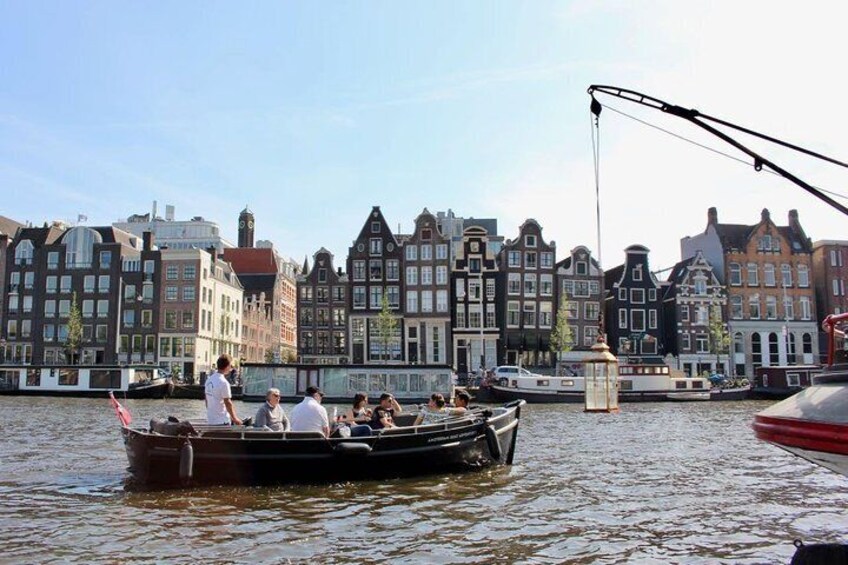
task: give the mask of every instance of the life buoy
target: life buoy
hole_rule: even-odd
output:
[[[488,448],[492,458],[498,461],[501,459],[502,453],[496,430],[493,425],[487,425],[485,431]]]
[[[179,475],[182,482],[187,483],[192,479],[193,473],[193,447],[190,441],[186,441],[182,447],[180,452]]]

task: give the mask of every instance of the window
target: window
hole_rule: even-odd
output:
[[[432,245],[420,245],[420,259],[423,261],[428,261],[432,260]]]
[[[406,291],[407,305],[407,312],[412,313],[418,312],[418,291]]]
[[[166,286],[166,300],[170,301],[174,301],[178,299],[178,287],[174,286]]]
[[[386,279],[390,281],[395,281],[399,280],[399,261],[396,259],[386,260]]]
[[[584,261],[577,261],[575,265],[575,271],[577,275],[586,275],[588,272],[588,263]]]
[[[399,308],[399,286],[388,286],[387,289],[387,297],[388,303],[390,308]]]
[[[630,291],[630,299],[631,303],[636,304],[645,304],[645,293],[644,289],[636,288],[631,288]]]
[[[579,304],[576,302],[568,302],[566,305],[566,313],[568,321],[579,320]]]
[[[431,291],[421,291],[421,312],[424,313],[433,312],[433,296]]]
[[[194,311],[183,311],[182,314],[182,320],[181,320],[183,328],[190,329],[194,327]]]
[[[830,250],[830,265],[833,267],[840,267],[843,265],[842,260],[842,250]]]
[[[790,320],[794,319],[794,304],[792,298],[788,296],[786,296],[783,303],[784,311],[784,315],[785,319]]]
[[[690,334],[684,332],[681,336],[681,349],[687,352],[691,350],[691,339]]]
[[[730,314],[731,318],[736,319],[742,319],[744,314],[743,313],[743,298],[740,296],[732,296],[730,299],[731,310]]]
[[[95,328],[95,338],[97,342],[106,342],[108,338],[108,325],[102,324],[98,324]]]
[[[24,290],[32,290],[34,282],[34,272],[30,271],[24,273]]]
[[[552,324],[552,304],[549,302],[542,302],[539,306],[539,326],[543,328],[550,328]]]
[[[372,259],[369,263],[369,280],[374,281],[378,281],[382,280],[383,276],[383,265],[382,260],[378,259]]]
[[[772,263],[768,263],[764,265],[764,285],[768,287],[772,287],[776,286],[775,273],[775,267]]]
[[[584,346],[592,346],[597,341],[598,337],[598,326],[584,326],[584,337],[583,342]]]
[[[749,263],[747,267],[748,275],[747,286],[759,286],[758,275],[758,268],[757,264]]]
[[[681,320],[683,322],[689,322],[690,320],[690,306],[685,304],[684,305],[680,305],[679,310],[680,308]]]
[[[135,310],[124,310],[123,315],[123,327],[133,327],[135,324]]]
[[[521,290],[521,273],[508,273],[508,294],[513,295],[520,294]]]
[[[370,238],[370,245],[369,249],[370,255],[374,256],[378,256],[382,254],[382,239],[378,238]]]
[[[465,311],[465,304],[458,304],[456,307],[456,327],[461,328],[465,327],[466,322]]]
[[[649,329],[657,329],[657,311],[654,309],[648,309],[648,325]]]
[[[333,301],[336,302],[345,301],[345,287],[341,286],[336,286],[332,288]]]
[[[495,280],[490,278],[486,280],[486,297],[488,301],[493,301],[495,297],[496,288],[495,287]]]
[[[177,280],[179,276],[179,269],[178,265],[167,265],[166,270],[166,280]]]
[[[737,263],[729,263],[729,281],[731,286],[741,286],[742,282],[741,269],[741,265]]]
[[[811,302],[810,297],[805,296],[801,296],[799,299],[800,315],[802,320],[811,320]]]
[[[536,278],[536,274],[528,273],[524,275],[524,296],[535,296],[537,292],[536,284],[537,282]]]
[[[844,289],[844,282],[840,279],[832,279],[832,288],[833,296],[842,296],[845,294]]]
[[[413,261],[417,260],[417,246],[408,244],[406,247],[406,260]]]
[[[337,326],[342,326],[345,324],[346,316],[345,309],[341,308],[333,308],[333,324]]]
[[[105,299],[97,300],[97,318],[104,318],[108,317],[109,311],[109,301]]]
[[[110,279],[109,275],[100,275],[98,278],[98,292],[102,294],[109,292],[110,288]]]
[[[792,275],[791,266],[787,264],[783,264],[781,267],[782,285],[787,288],[792,286]]]
[[[94,317],[94,300],[82,300],[82,318],[90,318]]]
[[[525,268],[530,269],[536,269],[538,265],[537,264],[537,253],[529,251],[525,253]]]
[[[448,280],[448,275],[447,266],[436,266],[436,285],[442,286],[447,284]]]
[[[523,326],[526,328],[531,328],[536,326],[536,304],[533,302],[525,302],[523,306]]]
[[[537,245],[537,239],[535,235],[526,235],[525,238],[525,245],[528,247],[536,247]]]
[[[652,302],[656,301],[657,299],[657,293],[656,289],[652,288],[648,290],[648,300]]]
[[[551,296],[553,291],[553,275],[549,274],[542,274],[540,277],[540,294],[543,296]]]
[[[15,252],[15,265],[31,265],[34,251],[34,246],[30,240],[21,240],[17,246]]]
[[[100,251],[100,269],[106,269],[110,268],[111,264],[111,251]]]
[[[749,298],[749,315],[750,319],[760,319],[760,302],[758,296],[754,296]]]
[[[631,330],[639,332],[645,331],[645,311],[640,309],[631,310]]]
[[[360,309],[364,309],[366,306],[366,288],[362,286],[357,286],[353,288],[353,308]]]
[[[809,271],[807,265],[798,265],[798,286],[804,288],[809,287]]]
[[[134,301],[137,295],[136,290],[136,285],[126,285],[124,288],[124,301],[130,303]]]
[[[366,280],[366,262],[362,260],[354,260],[353,263],[353,281],[362,281]]]
[[[486,327],[492,328],[496,327],[496,319],[495,304],[486,304],[486,318],[485,323]]]
[[[57,292],[58,284],[58,279],[56,275],[51,275],[46,277],[46,293],[50,294],[54,294]]]
[[[43,337],[44,341],[53,341],[55,334],[55,326],[51,324],[45,324],[43,327]]]
[[[589,320],[598,320],[600,312],[598,302],[585,302],[584,305],[584,319]]]
[[[184,265],[183,270],[183,280],[196,280],[196,265]]]
[[[72,280],[70,275],[65,275],[60,277],[60,293],[71,293]]]
[[[52,252],[48,252],[47,267],[48,269],[53,270],[58,269],[59,263],[59,253],[54,251],[50,251]]]
[[[447,244],[437,244],[436,247],[436,260],[444,260],[448,258],[448,248]]]
[[[45,317],[54,317],[56,314],[56,300],[45,300],[44,305],[44,312]]]
[[[549,252],[541,252],[541,268],[553,268],[553,253]]]
[[[507,307],[507,326],[512,327],[518,327],[520,323],[520,306],[519,302],[515,301],[509,301]]]
[[[70,310],[70,306],[71,300],[59,300],[59,313],[60,317],[68,317]]]
[[[412,266],[406,266],[406,284],[409,286],[414,286],[418,284],[418,267]]]
[[[589,285],[588,281],[578,281],[580,280],[574,282],[574,296],[579,298],[586,297],[590,296]]]
[[[694,280],[694,294],[701,296],[706,295],[707,291],[707,286],[706,279],[702,277],[699,277]]]
[[[627,329],[627,310],[622,308],[618,310],[619,324],[619,329]]]
[[[377,234],[380,233],[381,229],[381,225],[379,221],[373,221],[375,222],[371,222],[371,233]]]
[[[638,265],[632,269],[632,279],[635,281],[642,281],[642,265]]]
[[[508,267],[520,268],[521,264],[521,251],[508,251]]]
[[[182,300],[191,302],[195,301],[196,297],[196,291],[194,286],[183,286],[182,289]]]
[[[448,292],[445,290],[437,290],[436,293],[436,311],[442,313],[448,312]]]
[[[696,306],[696,325],[707,326],[709,323],[709,311],[707,306],[703,305]]]
[[[177,325],[177,312],[172,310],[165,310],[165,316],[164,327],[168,330],[172,330],[176,329]]]
[[[382,309],[382,301],[383,291],[382,287],[372,286],[370,289],[370,309]]]
[[[421,285],[432,285],[433,282],[432,277],[432,267],[428,266],[424,267],[421,267]]]
[[[708,339],[706,335],[702,334],[698,334],[695,338],[696,346],[696,353],[709,353],[708,344]]]
[[[479,304],[474,304],[469,306],[468,318],[468,326],[471,328],[480,328],[482,325],[482,312],[481,308]]]
[[[142,310],[141,315],[141,326],[147,328],[152,327],[152,310]]]
[[[618,300],[626,302],[628,294],[627,293],[627,289],[623,287],[619,287],[618,290]]]

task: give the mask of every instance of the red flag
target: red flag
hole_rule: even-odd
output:
[[[118,418],[122,424],[122,426],[127,427],[131,423],[132,419],[130,412],[126,409],[116,400],[112,391],[109,391],[110,402],[115,411]]]

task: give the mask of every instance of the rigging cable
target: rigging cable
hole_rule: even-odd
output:
[[[590,106],[590,127],[592,134],[592,141],[594,173],[596,196],[596,217],[597,239],[597,253],[599,270],[603,278],[602,256],[601,247],[601,228],[600,205],[599,180],[600,142],[599,119],[602,108],[601,104],[592,96],[592,102]],[[600,310],[598,318],[598,341],[606,341],[604,322],[604,313]],[[588,269],[591,273],[591,260]]]
[[[603,104],[602,106],[616,113],[681,140],[711,152],[743,164],[747,166],[752,166],[749,162],[733,155],[719,150],[658,126],[620,110],[607,104]],[[829,190],[820,187],[812,186],[820,191],[842,199],[848,199],[848,195]],[[770,174],[777,176],[782,177],[779,173],[765,167],[764,171]]]

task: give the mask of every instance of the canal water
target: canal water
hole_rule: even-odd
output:
[[[626,404],[620,414],[584,414],[578,405],[527,406],[521,420],[515,466],[464,474],[323,486],[227,487],[135,493],[124,489],[126,460],[115,415],[105,400],[0,397],[0,561],[18,563],[168,562],[173,563],[369,563],[388,560],[435,563],[788,563],[794,551],[791,540],[848,542],[848,480],[755,440],[750,427],[753,415],[768,404],[759,402]],[[155,416],[203,417],[203,402],[187,400],[127,401],[137,424]],[[251,415],[258,405],[235,403],[241,416]]]

